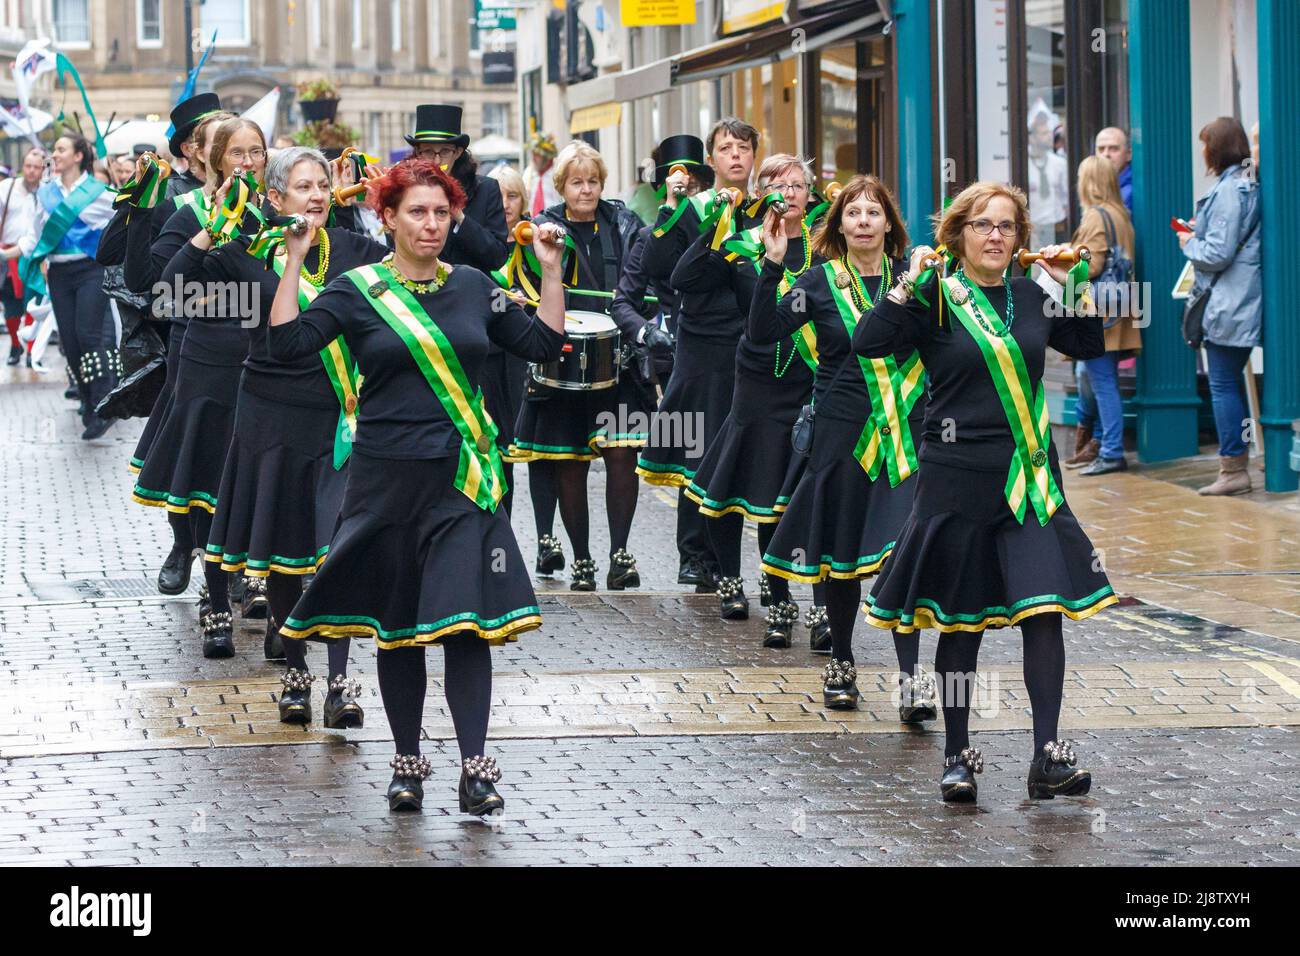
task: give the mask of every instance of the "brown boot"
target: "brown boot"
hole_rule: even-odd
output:
[[[1096,458],[1099,452],[1099,442],[1093,438],[1094,430],[1092,426],[1076,425],[1074,454],[1063,462],[1067,468],[1078,468],[1088,464]]]
[[[1239,455],[1220,458],[1220,471],[1217,480],[1211,484],[1198,490],[1199,494],[1209,496],[1222,496],[1243,494],[1251,491],[1251,482],[1248,470],[1248,452]]]

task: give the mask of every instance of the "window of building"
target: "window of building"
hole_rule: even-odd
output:
[[[311,26],[311,35],[313,51],[318,52],[323,50],[326,45],[325,23],[328,12],[326,8],[326,0],[312,0],[310,12]]]
[[[1070,178],[1066,137],[1065,26],[1065,0],[1045,0],[1025,7],[1027,118],[1027,194],[1029,199],[1031,227],[1031,249],[1069,240]]]
[[[402,0],[390,0],[390,36],[392,52],[400,51],[403,47]]]
[[[352,47],[358,49],[364,47],[364,28],[363,5],[362,0],[352,0],[351,17]]]
[[[53,0],[53,24],[56,43],[62,46],[90,47],[89,0]]]
[[[482,136],[493,135],[508,136],[510,125],[510,107],[508,103],[487,102],[483,104],[482,129]]]
[[[217,35],[217,46],[248,46],[250,42],[250,12],[248,0],[206,0],[200,7],[200,33],[205,46],[215,29]]]
[[[162,0],[137,0],[137,36],[138,46],[144,48],[153,48],[160,47],[162,42]]]

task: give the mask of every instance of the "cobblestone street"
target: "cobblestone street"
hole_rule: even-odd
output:
[[[544,627],[497,652],[490,748],[502,765],[506,815],[488,825],[455,812],[456,746],[440,685],[441,653],[433,651],[424,730],[434,767],[422,815],[390,815],[384,798],[393,746],[376,686],[374,645],[353,642],[353,670],[364,686],[365,729],[342,732],[292,728],[276,720],[279,666],[261,659],[262,621],[237,625],[235,658],[205,661],[199,651],[195,592],[166,599],[152,583],[170,540],[161,511],[131,504],[127,462],[142,422],[119,424],[102,440],[84,444],[59,364],[46,377],[10,369],[1,374],[0,471],[5,528],[0,583],[0,864],[475,863],[1297,864],[1300,852],[1300,512],[1295,495],[1205,499],[1192,490],[1212,462],[1196,460],[1087,480],[1068,474],[1065,494],[1102,555],[1123,604],[1083,623],[1066,622],[1067,670],[1062,728],[1095,778],[1088,798],[1030,802],[1024,784],[1031,744],[1018,630],[992,632],[981,650],[982,687],[971,729],[986,762],[978,806],[945,806],[938,797],[943,727],[914,731],[897,723],[890,638],[860,622],[855,643],[864,702],[857,712],[826,712],[819,701],[822,658],[810,653],[802,625],[790,651],[762,649],[755,537],[747,528],[744,576],[754,602],[748,623],[722,623],[715,599],[676,584],[673,495],[643,485],[632,541],[644,584],[638,592],[571,594],[566,579],[538,580]],[[518,467],[515,526],[526,560],[536,553],[524,469]],[[593,551],[605,565],[602,473],[592,474]],[[925,632],[921,660],[932,662],[937,634]],[[799,586],[795,598],[806,608],[811,589]]]

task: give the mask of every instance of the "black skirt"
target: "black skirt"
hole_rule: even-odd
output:
[[[337,470],[333,467],[333,447],[339,414],[337,410],[284,405],[241,389],[235,418],[234,429],[205,556],[226,571],[241,571],[251,577],[265,577],[271,572],[299,575],[313,573],[324,557],[338,522],[347,481],[347,465]]]
[[[873,482],[853,455],[863,424],[819,416],[815,421],[813,447],[761,563],[765,572],[809,584],[831,579],[859,579],[875,574],[893,549],[898,533],[910,514],[917,482],[914,474],[892,488],[884,468]]]
[[[472,633],[494,644],[517,640],[519,633],[540,627],[541,617],[528,571],[503,508],[491,513],[478,507],[453,485],[458,461],[455,457],[430,460],[392,460],[371,458],[356,450],[351,457],[341,521],[315,579],[291,613],[281,633],[288,638],[328,639],[357,636],[374,637],[381,649],[434,644],[451,633]]]
[[[543,460],[593,460],[599,457],[599,448],[640,447],[647,442],[655,398],[647,386],[637,381],[630,370],[623,369],[614,387],[587,391],[562,390],[538,383],[528,374],[526,393],[506,458],[512,462]]]
[[[166,508],[169,512],[187,514],[194,508],[214,512],[231,437],[242,367],[208,365],[181,358],[179,366],[173,401],[160,426],[136,483],[133,497],[138,503]]]
[[[652,424],[650,439],[639,457],[637,473],[650,484],[684,487],[693,479],[705,454],[730,411],[735,381],[735,344],[699,338],[679,328],[672,375]]]
[[[135,474],[139,474],[143,467],[161,424],[165,419],[174,399],[174,388],[179,362],[180,343],[178,335],[172,347],[167,353],[165,366],[166,372],[164,384],[158,395],[144,426],[127,469]]]
[[[1034,614],[1058,612],[1076,620],[1085,618],[1118,601],[1101,566],[1100,558],[1067,505],[1060,507],[1044,527],[1028,504],[1023,524],[1017,521],[1005,499],[1006,476],[923,462],[917,475],[914,508],[866,602],[867,620],[878,627],[908,632],[928,627],[944,631],[972,631],[1011,626]],[[1059,469],[1053,453],[1052,470],[1060,484]]]
[[[810,382],[806,377],[759,375],[742,370],[738,372],[730,411],[714,438],[685,492],[698,506],[700,513],[713,518],[736,512],[757,523],[774,523],[779,521],[789,499],[781,492],[794,484],[804,460],[793,453],[790,430],[811,393]]]

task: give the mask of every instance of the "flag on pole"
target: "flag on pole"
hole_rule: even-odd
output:
[[[274,141],[275,130],[278,116],[278,108],[281,95],[280,87],[276,86],[270,91],[241,114],[243,118],[251,120],[259,126],[267,143]]]
[[[176,103],[183,102],[193,96],[196,87],[198,75],[215,46],[218,31],[214,29],[209,45],[204,51],[198,63],[189,73],[183,89]],[[169,140],[175,131],[174,124],[169,124],[166,135]]]

